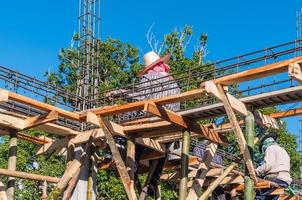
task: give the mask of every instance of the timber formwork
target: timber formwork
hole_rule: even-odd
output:
[[[68,199],[78,178],[81,167],[87,158],[93,158],[90,162],[100,162],[101,169],[115,168],[118,172],[124,187],[128,199],[138,199],[134,182],[134,168],[138,168],[141,173],[147,172],[150,166],[149,173],[153,171],[149,161],[164,157],[166,153],[178,156],[179,160],[169,161],[165,164],[164,170],[169,172],[160,176],[163,181],[181,181],[180,199],[206,199],[218,185],[227,185],[226,189],[234,196],[244,194],[244,175],[249,176],[255,189],[276,187],[274,194],[280,194],[285,198],[299,198],[295,196],[291,197],[285,193],[284,188],[280,188],[275,184],[257,177],[255,171],[251,153],[248,149],[247,142],[242,131],[242,127],[249,112],[253,112],[257,124],[264,127],[278,129],[280,125],[278,119],[289,116],[301,115],[301,108],[265,115],[256,109],[302,101],[302,75],[301,71],[302,57],[293,57],[227,75],[220,76],[216,79],[201,81],[196,89],[189,90],[176,95],[116,105],[103,106],[83,111],[70,111],[68,102],[74,102],[75,106],[81,98],[69,93],[64,96],[58,88],[48,91],[56,91],[55,101],[45,96],[47,104],[32,97],[28,97],[17,93],[17,88],[21,85],[24,89],[28,85],[20,83],[20,77],[13,76],[19,80],[15,82],[10,79],[5,79],[13,89],[0,89],[0,122],[2,135],[9,135],[16,150],[16,138],[23,139],[41,146],[36,154],[44,154],[54,152],[68,152],[67,156],[72,154],[76,146],[84,144],[84,151],[77,159],[70,155],[64,174],[60,177],[51,177],[17,171],[14,166],[16,165],[15,152],[10,153],[11,162],[8,169],[0,169],[0,175],[9,176],[11,183],[16,178],[27,179],[56,184],[48,197],[50,199],[58,199],[62,194],[64,199]],[[240,84],[272,76],[281,74],[290,80],[291,85],[283,88],[256,94],[239,95],[231,92],[230,88],[236,84]],[[233,162],[227,167],[212,163],[215,154],[223,155],[224,151],[220,147],[228,145],[227,136],[230,132],[234,134],[240,150],[240,158],[233,157],[228,154],[224,154]],[[167,104],[201,99],[205,97],[214,97],[213,103],[203,104],[197,107],[178,112],[174,112],[165,108]],[[197,156],[188,155],[189,137],[193,142],[197,137],[208,141],[205,147],[205,155],[203,159]],[[144,111],[146,117],[127,121],[116,120],[118,116],[134,111]],[[183,141],[184,146],[182,154],[167,150],[165,143],[179,140]],[[229,122],[218,126],[213,123],[203,124],[196,122],[201,119],[211,119],[225,115]],[[35,129],[44,131],[50,134],[50,137],[31,137],[24,132],[29,129]],[[120,145],[116,144],[115,136],[127,139],[126,149],[127,159],[121,154]],[[105,149],[110,150],[113,159],[99,158],[95,153],[96,149]],[[149,149],[148,153],[142,154],[139,162],[135,158],[137,144]],[[246,165],[247,175],[235,169],[240,163]],[[13,196],[15,187],[10,185],[7,196]],[[275,57],[287,55],[288,51],[280,51]],[[65,106],[56,106],[59,101],[65,102]],[[250,64],[259,60],[255,59],[244,64]],[[86,191],[90,191],[92,187],[89,183]],[[146,195],[141,194],[139,199],[144,199]],[[37,80],[35,84],[46,85]],[[31,82],[29,87],[37,87]],[[47,196],[44,188],[43,197]],[[17,82],[19,85],[10,85]],[[269,55],[267,59],[274,57]],[[35,93],[40,91],[31,90]],[[97,105],[96,101],[91,103]],[[262,87],[271,87],[266,85]],[[253,141],[257,142],[258,138]]]

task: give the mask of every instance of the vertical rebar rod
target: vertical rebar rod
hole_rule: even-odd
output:
[[[183,132],[182,145],[181,164],[181,176],[179,192],[179,200],[185,200],[187,195],[187,191],[188,175],[188,169],[189,153],[190,137],[190,133],[187,131]]]
[[[251,158],[253,159],[254,144],[255,130],[254,126],[255,122],[255,120],[253,114],[250,112],[248,112],[248,114],[245,120],[246,126],[245,125],[246,132],[245,136],[248,148],[250,152]],[[249,173],[247,169],[245,169],[244,186],[244,200],[253,200],[254,198],[254,184],[252,180],[249,176]]]

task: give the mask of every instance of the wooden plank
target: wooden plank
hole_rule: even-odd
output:
[[[297,109],[292,109],[284,111],[280,111],[280,112],[273,113],[269,115],[270,117],[278,119],[279,118],[284,118],[293,116],[302,115],[302,108],[295,108]]]
[[[274,91],[250,96],[239,98],[240,101],[246,105],[254,105],[252,104],[256,102],[260,102],[263,100],[287,95],[300,94],[302,93],[302,86],[294,86],[296,87],[292,87]],[[221,110],[224,108],[223,104],[219,102],[219,103],[214,104],[188,110],[179,112],[182,116],[193,116],[191,115],[197,116],[209,111],[216,111]],[[283,103],[288,103],[297,102],[300,100],[298,99],[289,102],[284,100],[283,102],[275,103],[270,106],[279,105]],[[204,119],[209,117],[209,115],[205,116],[198,117],[198,119]],[[222,114],[215,115],[215,117],[225,114],[225,112],[220,113]],[[259,108],[259,106],[254,106],[254,108]]]
[[[37,181],[46,181],[52,183],[58,183],[60,179],[61,178],[47,176],[35,174],[24,172],[17,171],[13,170],[11,170],[0,168],[0,174],[4,176],[8,176],[23,179],[25,179]]]
[[[246,141],[243,134],[239,124],[237,120],[234,112],[232,108],[226,95],[225,94],[222,86],[218,84],[217,86],[221,99],[222,103],[223,103],[230,122],[233,126],[233,130],[235,134],[237,141],[239,145],[240,152],[243,156],[244,161],[251,178],[256,184],[257,182],[257,177],[255,171],[250,153],[247,146]]]
[[[245,106],[241,101],[237,99],[227,92],[226,91],[226,95],[228,99],[230,104],[235,111],[240,114],[244,116],[247,116],[247,112],[248,112]],[[213,94],[217,99],[221,100],[221,98],[218,91],[217,87],[213,81],[206,81],[205,84],[205,88],[207,92]]]
[[[239,184],[244,183],[244,178],[240,175],[231,175],[233,176],[225,177],[220,184],[223,185],[235,184]],[[213,179],[206,179],[203,186],[206,187],[210,185],[212,183]]]
[[[75,136],[74,138],[70,139],[70,142],[75,145],[86,143],[88,141],[92,134],[95,134],[95,140],[100,139],[105,139],[105,135],[102,129],[100,128],[98,129],[96,129],[85,131]]]
[[[163,153],[156,151],[151,151],[151,152],[143,154],[140,158],[140,162],[143,161],[155,160],[156,159],[163,158],[165,155],[165,153]]]
[[[48,113],[43,115],[33,116],[35,117],[30,117],[24,120],[23,129],[27,129],[32,128],[39,125],[54,121],[58,119],[58,115],[57,111],[52,111]]]
[[[188,199],[193,200],[199,199],[198,198],[197,194],[198,194],[201,192],[207,172],[208,172],[209,168],[214,157],[218,147],[217,144],[213,143],[209,143],[206,148],[205,155],[203,162],[200,163],[197,170],[192,173],[191,175],[195,177],[192,182],[193,186],[192,188],[189,183],[190,191],[189,189]]]
[[[171,128],[169,127],[174,126],[169,122],[165,121],[161,121],[159,122],[147,123],[143,124],[127,126],[123,126],[124,131],[125,133],[142,132],[157,129],[162,129]]]
[[[152,114],[181,127],[189,131],[194,132],[201,135],[203,137],[215,143],[222,144],[224,144],[219,135],[213,130],[205,126],[199,124],[178,114],[174,112],[164,108],[152,102],[148,102],[145,106],[144,110]]]
[[[293,63],[301,63],[302,61],[302,57],[298,57],[294,58],[275,63],[252,69],[237,73],[229,75],[213,80],[215,84],[230,85],[255,79],[256,79],[272,75],[281,73],[289,71],[288,70],[288,66]],[[202,86],[204,86],[204,83],[202,83]]]
[[[100,126],[103,130],[107,139],[107,143],[108,143],[111,150],[112,155],[115,161],[116,167],[118,171],[125,190],[128,198],[130,200],[136,200],[137,198],[134,189],[134,187],[131,187],[131,179],[129,175],[126,167],[123,161],[119,151],[117,147],[113,138],[113,136],[108,128],[105,123],[103,119],[103,118],[100,117],[99,120],[99,124]]]
[[[280,121],[275,119],[276,118],[273,118],[268,115],[266,115],[262,113],[259,111],[255,111],[254,114],[255,119],[257,124],[260,125],[264,126],[268,128],[271,128],[279,130],[282,125]]]
[[[136,137],[135,142],[141,145],[157,151],[161,153],[164,153],[166,150],[165,145],[154,140],[149,138],[137,138]]]
[[[187,100],[197,98],[199,98],[203,96],[205,91],[204,89],[197,89],[179,94],[155,99],[151,99],[146,101],[140,101],[126,104],[122,105],[118,105],[110,106],[102,108],[98,108],[86,111],[85,111],[80,114],[81,118],[86,118],[86,116],[88,112],[92,112],[98,115],[106,116],[111,115],[121,114],[122,113],[132,111],[141,110],[143,109],[146,102],[153,102],[159,105],[163,105]]]
[[[289,66],[288,70],[289,70],[288,72],[290,77],[296,80],[301,83],[302,83],[302,71],[301,62],[300,64],[296,63],[291,63]]]
[[[144,146],[157,151],[161,152],[165,152],[165,145],[158,142],[149,138],[136,138],[135,141],[137,143]],[[110,130],[113,135],[119,135],[123,137],[126,137],[125,133],[124,135],[123,127],[115,123],[110,121],[104,120],[104,124],[105,123],[107,128]],[[87,122],[100,126],[100,124],[97,124],[96,118],[98,118],[99,117],[95,114],[91,112],[86,116],[90,116],[88,117],[87,118]]]
[[[39,155],[47,153],[60,149],[64,147],[67,147],[69,140],[69,138],[65,137],[66,138],[56,140],[45,144],[41,147],[40,148],[37,152],[36,155]]]

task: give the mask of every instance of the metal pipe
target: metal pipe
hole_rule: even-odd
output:
[[[182,146],[181,165],[181,175],[179,193],[179,200],[185,200],[187,195],[188,171],[189,150],[190,140],[190,133],[187,131],[186,130],[183,134],[182,142]]]
[[[251,155],[252,160],[253,159],[254,143],[255,132],[254,128],[255,120],[253,114],[250,112],[248,112],[248,114],[245,120],[246,124],[245,128],[246,130],[245,138],[246,138],[247,145]],[[249,176],[248,170],[246,169],[245,168],[244,187],[244,199],[247,200],[253,200],[254,198],[254,184],[252,180]]]

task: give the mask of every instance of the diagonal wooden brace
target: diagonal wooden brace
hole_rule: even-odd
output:
[[[27,129],[35,127],[40,125],[43,124],[54,121],[58,119],[58,112],[56,111],[52,111],[48,113],[47,114],[41,115],[36,116],[25,119],[23,125],[23,129]]]
[[[207,127],[194,122],[186,117],[180,115],[172,111],[155,104],[155,103],[151,102],[147,102],[145,105],[144,110],[149,113],[159,117],[176,125],[186,130],[199,134],[203,137],[215,143],[220,144],[225,144],[220,137],[217,132],[214,131],[214,130]]]
[[[247,110],[244,104],[245,103],[243,103],[227,92],[226,91],[226,95],[231,106],[236,112],[244,116],[247,116],[248,111]],[[217,87],[213,81],[206,81],[205,84],[205,88],[207,92],[212,94],[213,95],[218,99],[221,100],[221,97],[217,88]]]
[[[225,93],[223,87],[219,84],[218,83],[217,87],[220,97],[225,109],[230,122],[231,123],[233,127],[232,127],[236,137],[237,141],[239,145],[240,152],[243,156],[243,158],[245,162],[245,164],[250,175],[252,180],[256,183],[257,183],[257,178],[250,153],[247,146],[246,141],[243,134],[239,124],[236,118],[235,114]]]
[[[99,125],[104,131],[108,143],[111,150],[111,152],[116,164],[116,167],[119,173],[123,184],[127,195],[129,200],[136,200],[137,198],[135,193],[133,181],[130,177],[126,167],[123,161],[119,151],[117,147],[113,137],[110,131],[105,124],[103,119],[100,116],[99,121]]]

